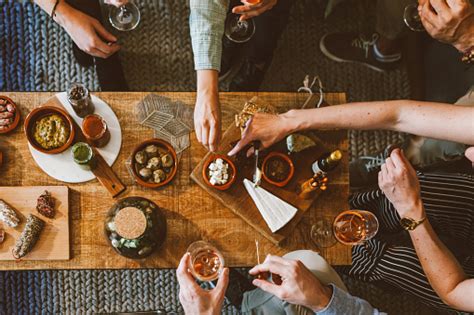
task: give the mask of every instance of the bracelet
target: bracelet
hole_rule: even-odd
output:
[[[467,50],[462,54],[461,61],[464,63],[469,64],[473,64],[474,62],[474,46],[471,47],[471,48]]]
[[[60,1],[61,0],[56,0],[55,4],[54,5],[50,16],[52,20],[53,19],[55,19],[53,18],[57,15],[56,14],[55,12],[58,5]]]

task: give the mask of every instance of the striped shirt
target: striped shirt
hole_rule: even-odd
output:
[[[229,0],[190,0],[190,32],[194,56],[195,70],[206,70],[210,69],[220,71],[222,48],[222,40],[227,12],[229,5]]]

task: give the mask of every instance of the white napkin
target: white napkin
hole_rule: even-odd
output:
[[[277,231],[287,224],[295,215],[298,209],[272,194],[259,186],[255,187],[254,183],[248,179],[244,179],[244,185],[255,204],[272,232],[273,233]]]

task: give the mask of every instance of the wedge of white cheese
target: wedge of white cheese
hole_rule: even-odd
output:
[[[244,179],[244,186],[254,202],[265,221],[272,232],[274,233],[283,227],[294,217],[298,210],[298,209],[291,205],[259,186],[256,187],[254,183],[248,179]]]

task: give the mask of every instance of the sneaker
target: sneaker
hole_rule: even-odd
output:
[[[350,163],[349,167],[350,181],[350,186],[352,190],[360,190],[364,188],[371,188],[378,185],[378,174],[381,168],[381,166],[390,155],[393,150],[401,146],[397,144],[388,146],[383,150],[373,155],[359,157],[358,159]]]
[[[249,92],[258,91],[260,86],[263,81],[265,73],[270,63],[271,62],[266,62],[261,66],[257,66],[257,64],[251,61],[246,57],[242,62],[240,68],[235,75],[232,80],[229,86],[229,91],[240,92]]]
[[[363,38],[360,34],[352,33],[333,33],[324,35],[320,41],[320,48],[323,54],[333,61],[340,62],[345,62],[361,64],[377,71],[382,72],[393,69],[395,64],[401,59],[401,53],[397,53],[390,55],[385,55],[381,54],[376,45],[379,35],[375,33],[370,39]]]

